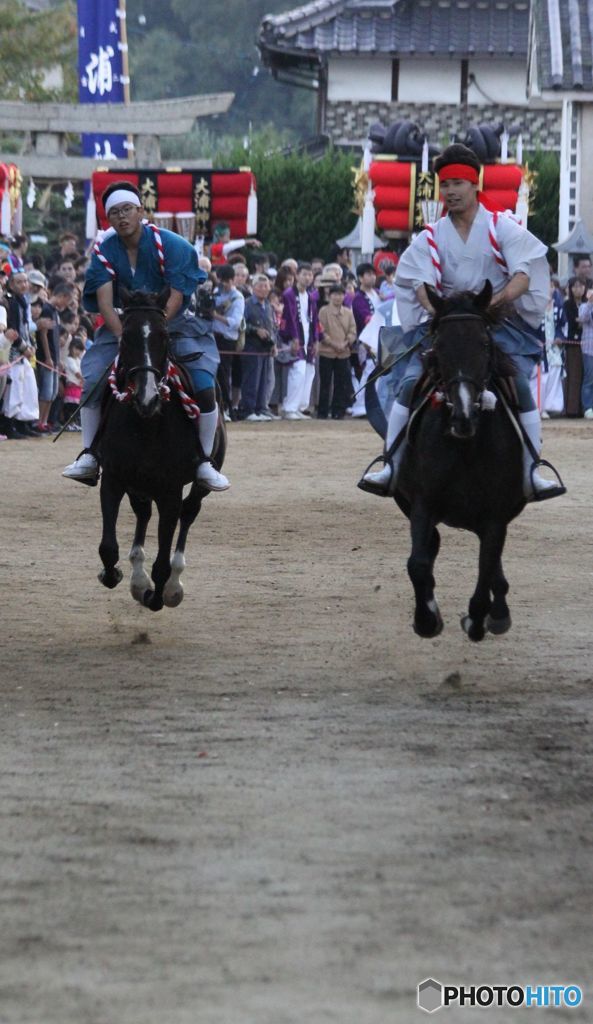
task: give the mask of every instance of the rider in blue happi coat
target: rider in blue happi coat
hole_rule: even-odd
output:
[[[198,421],[199,449],[198,481],[211,490],[226,490],[230,485],[228,479],[213,466],[210,460],[218,421],[215,380],[219,357],[209,322],[191,313],[188,307],[196,288],[207,276],[199,267],[195,249],[185,239],[171,231],[156,228],[146,222],[139,191],[134,185],[126,181],[111,183],[101,196],[111,228],[95,248],[85,281],[83,303],[88,312],[100,313],[105,323],[96,331],[94,343],[82,359],[84,381],[81,416],[84,451],[62,474],[66,477],[87,482],[97,478],[99,466],[91,447],[99,425],[102,388],[96,386],[107,368],[117,356],[122,327],[118,309],[121,305],[119,290],[121,286],[130,291],[161,292],[164,285],[169,285],[170,293],[165,312],[173,357],[198,356],[186,364],[191,377],[200,414]]]

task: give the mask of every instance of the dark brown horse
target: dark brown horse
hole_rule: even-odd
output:
[[[444,626],[434,594],[434,566],[440,546],[438,523],[475,532],[480,541],[478,581],[461,626],[472,640],[481,641],[487,631],[497,635],[506,632],[512,624],[506,598],[509,586],[502,569],[502,556],[508,523],[521,513],[526,503],[523,491],[522,444],[518,431],[504,407],[499,393],[495,408],[484,409],[484,392],[497,392],[496,380],[516,373],[510,360],[494,345],[490,330],[494,320],[488,307],[493,293],[489,281],[479,295],[467,293],[442,299],[431,288],[426,288],[436,313],[432,326],[432,349],[427,358],[427,371],[437,390],[411,422],[408,442],[398,474],[395,501],[410,520],[412,547],[407,569],[415,591],[414,629],[420,636],[430,638],[439,634]]]
[[[98,449],[102,466],[101,499],[103,531],[99,552],[104,568],[98,578],[108,589],[117,586],[123,575],[117,564],[119,559],[116,526],[121,499],[127,494],[136,517],[136,529],[129,558],[132,566],[131,593],[137,601],[156,612],[166,605],[176,607],[184,597],[180,576],[185,566],[184,552],[189,529],[199,513],[203,498],[210,492],[196,481],[197,449],[197,430],[184,409],[178,394],[168,381],[169,341],[164,312],[169,293],[168,287],[159,296],[136,291],[124,296],[123,326],[116,381],[112,390],[120,396],[121,401],[108,391]],[[149,578],[144,568],[144,543],[154,500],[158,511],[158,553]],[[226,441],[224,421],[220,416],[212,459],[219,470],[224,460]],[[173,560],[170,555],[177,525],[179,529]],[[192,484],[187,497],[183,500],[183,487]]]

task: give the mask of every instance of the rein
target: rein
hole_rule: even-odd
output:
[[[160,307],[145,305],[136,305],[132,306],[129,306],[122,311],[122,318],[131,315],[138,310],[154,313],[166,318],[166,314],[164,310],[159,308]]]

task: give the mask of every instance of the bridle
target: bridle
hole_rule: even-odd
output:
[[[438,333],[440,325],[445,322],[452,322],[472,320],[478,320],[485,329],[485,339],[481,339],[475,344],[482,344],[490,355],[492,349],[493,341],[490,326],[482,315],[475,313],[453,313],[440,317],[433,333],[434,337],[433,347],[437,353]],[[454,385],[465,383],[473,387],[477,394],[481,394],[487,387],[489,376],[489,370],[485,379],[479,380],[469,374],[457,373],[440,385],[440,386],[449,406],[451,403],[448,397],[450,388]]]
[[[187,393],[177,366],[171,361],[168,352],[163,371],[149,364],[134,366],[129,369],[122,367],[125,372],[125,391],[120,391],[117,384],[119,354],[116,358],[109,373],[108,382],[114,398],[119,402],[132,402],[134,391],[131,380],[139,371],[147,371],[154,374],[158,393],[163,402],[169,402],[171,395],[171,387],[175,389],[183,409],[190,420],[197,421],[200,415],[200,409],[192,395]],[[163,310],[150,306],[135,306],[123,311],[122,319],[136,310],[146,311],[160,314],[165,320],[165,314]]]
[[[155,377],[158,389],[161,390],[166,383],[168,372],[168,359],[165,364],[164,371],[150,364],[145,364],[132,367],[128,369],[124,367],[126,377],[126,381],[131,381],[137,373],[144,371],[152,373]],[[160,315],[165,321],[166,317],[164,310],[153,306],[132,306],[125,309],[121,315],[123,325],[126,317],[138,311],[144,311]]]

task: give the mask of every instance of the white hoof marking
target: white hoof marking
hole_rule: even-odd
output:
[[[149,589],[153,589],[152,581],[144,569],[145,556],[144,549],[140,546],[133,546],[128,557],[132,567],[132,573],[130,583],[130,590],[132,595],[135,600],[142,604],[145,592]]]
[[[171,562],[171,574],[164,587],[163,592],[163,600],[165,605],[169,607],[175,607],[179,605],[183,599],[184,591],[180,578],[186,564],[185,558],[182,552],[176,551]]]

